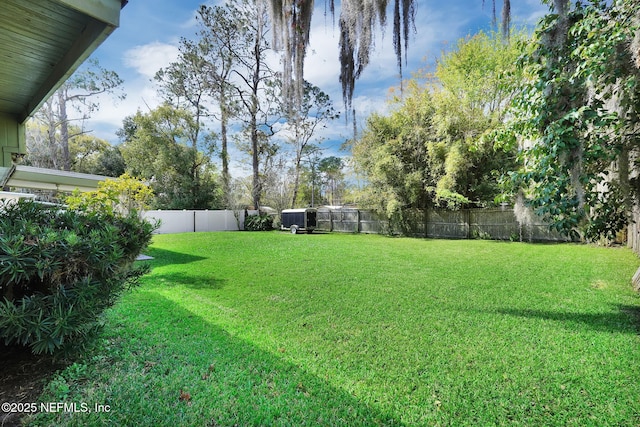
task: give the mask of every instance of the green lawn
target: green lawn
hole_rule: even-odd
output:
[[[631,290],[630,279],[640,262],[630,251],[577,245],[538,245],[484,241],[442,241],[362,235],[227,232],[155,236],[151,250],[153,272],[107,314],[105,331],[95,350],[53,380],[42,400],[109,405],[109,413],[56,413],[30,419],[34,425],[185,426],[307,425],[512,426],[640,426],[640,297]]]

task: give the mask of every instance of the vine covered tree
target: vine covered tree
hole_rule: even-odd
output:
[[[504,142],[514,146],[520,144],[524,166],[513,175],[513,191],[521,200],[550,221],[556,230],[590,240],[605,237],[611,239],[628,223],[631,207],[640,194],[640,187],[633,171],[638,168],[634,161],[640,154],[638,117],[640,113],[640,51],[640,34],[638,30],[640,3],[636,0],[609,3],[595,0],[572,4],[556,0],[550,13],[539,24],[529,51],[521,65],[529,79],[525,81],[511,113],[513,118],[502,135]]]

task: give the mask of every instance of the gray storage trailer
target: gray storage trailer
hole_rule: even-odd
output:
[[[313,208],[303,208],[299,209],[286,209],[281,212],[281,230],[290,230],[293,235],[299,232],[303,232],[312,233],[317,225],[317,210]]]

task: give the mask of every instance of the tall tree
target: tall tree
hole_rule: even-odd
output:
[[[312,207],[321,202],[321,177],[319,171],[319,166],[322,160],[322,151],[317,145],[309,145],[303,152],[303,157],[307,166],[304,170],[303,177],[303,182],[307,182],[306,196],[302,190],[302,199],[306,202],[305,204]]]
[[[318,171],[322,174],[325,199],[330,205],[336,205],[336,202],[341,201],[342,199],[341,195],[344,188],[344,176],[343,169],[344,165],[341,158],[334,156],[330,156],[322,159],[318,166]]]
[[[69,148],[72,164],[71,169],[76,172],[85,173],[94,173],[92,172],[96,167],[99,157],[112,148],[111,144],[108,141],[85,134],[75,137],[70,141]]]
[[[208,103],[209,87],[206,72],[206,62],[202,57],[198,48],[193,42],[183,38],[180,42],[179,49],[179,55],[177,61],[158,71],[155,76],[160,85],[160,92],[166,104],[172,106],[177,110],[188,113],[190,118],[183,130],[185,133],[186,141],[194,151],[202,150],[206,152],[212,152],[214,147],[214,134],[208,131],[205,121],[209,114]],[[194,170],[199,166],[196,164],[191,166]]]
[[[487,34],[483,32],[459,40],[455,49],[445,54],[438,60],[435,77],[438,88],[433,95],[436,111],[434,119],[435,129],[439,141],[444,142],[447,148],[444,170],[436,185],[436,196],[443,201],[450,196],[457,198],[460,194],[470,201],[490,202],[500,190],[495,173],[504,173],[514,164],[514,150],[495,150],[493,138],[486,137],[502,124],[508,106],[516,93],[516,84],[522,80],[522,74],[515,69],[514,64],[522,53],[522,45],[529,38],[525,31],[518,31],[510,35],[510,44],[498,31]]]
[[[229,169],[229,157],[228,141],[230,120],[237,114],[237,106],[231,78],[235,62],[234,48],[244,32],[240,22],[234,17],[230,8],[219,6],[211,7],[201,4],[197,17],[199,25],[198,38],[199,36],[198,46],[200,53],[205,61],[205,67],[204,74],[208,80],[208,86],[211,94],[217,101],[219,111],[221,150],[220,155],[222,162],[222,190],[228,207],[232,207],[231,192],[231,179]]]
[[[69,147],[69,141],[74,137],[91,131],[84,129],[83,124],[99,106],[97,95],[109,93],[119,99],[123,99],[125,95],[116,92],[122,81],[116,72],[102,68],[97,60],[91,59],[85,66],[71,76],[43,105],[35,115],[35,120],[46,127],[49,148],[52,158],[52,166],[57,169],[71,170],[72,162]]]
[[[319,130],[326,127],[329,121],[333,120],[339,117],[339,113],[334,110],[330,97],[319,88],[305,81],[303,98],[300,108],[288,113],[288,118],[285,128],[288,134],[287,141],[293,148],[294,160],[294,178],[291,204],[291,208],[296,207],[301,170],[301,163],[304,155],[310,146],[321,142],[318,138],[317,134]]]
[[[125,173],[126,167],[125,161],[119,146],[110,146],[108,149],[100,153],[95,160],[95,161],[87,171],[89,173],[113,177],[119,177]]]
[[[278,120],[279,106],[274,100],[279,99],[280,93],[273,93],[278,87],[275,72],[269,67],[266,56],[267,52],[271,49],[267,35],[269,31],[269,25],[267,12],[262,1],[255,4],[245,0],[239,0],[228,5],[232,16],[241,23],[242,33],[232,50],[233,60],[236,65],[232,71],[233,87],[239,100],[241,111],[238,117],[243,121],[249,135],[252,164],[252,203],[257,210],[261,206],[262,185],[260,173],[260,148],[267,146],[260,141],[272,135],[273,125]]]
[[[402,222],[403,210],[411,208],[426,208],[435,204],[435,188],[446,154],[446,146],[432,139],[435,132],[433,122],[435,107],[430,91],[423,88],[414,81],[409,83],[404,103],[399,105],[389,116],[374,114],[367,119],[366,126],[359,139],[352,141],[352,152],[355,170],[367,179],[367,184],[361,195],[360,204],[368,206],[385,214],[391,219]]]

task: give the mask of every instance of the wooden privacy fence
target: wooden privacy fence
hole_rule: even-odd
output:
[[[455,211],[437,209],[404,211],[403,232],[409,235],[434,238],[462,239],[479,238],[502,240],[537,241],[568,241],[569,239],[557,232],[550,230],[548,224],[544,223],[541,218],[533,217],[533,221],[524,224],[517,221],[513,209],[494,208],[496,209],[466,209]],[[344,208],[336,209],[325,209],[319,208],[317,216],[319,230],[358,233],[386,233],[395,231],[390,229],[388,221],[382,219],[375,213],[371,211]]]
[[[404,212],[403,230],[390,228],[388,221],[382,219],[373,211],[345,208],[335,209],[319,208],[317,215],[318,229],[325,231],[380,234],[401,231],[409,235],[420,237],[459,239],[482,238],[486,239],[532,241],[567,241],[567,238],[556,232],[550,231],[548,225],[538,218],[533,217],[528,224],[519,224],[512,209],[472,209],[452,211],[438,209],[426,210],[412,210]],[[144,216],[149,219],[161,221],[161,226],[156,232],[160,234],[211,231],[236,231],[244,229],[245,214],[253,215],[258,211],[204,210],[155,210],[145,212]],[[635,235],[640,233],[630,233],[630,238]]]
[[[631,248],[635,253],[640,255],[640,206],[635,205],[631,213],[631,220],[628,226],[627,231],[627,246]]]

